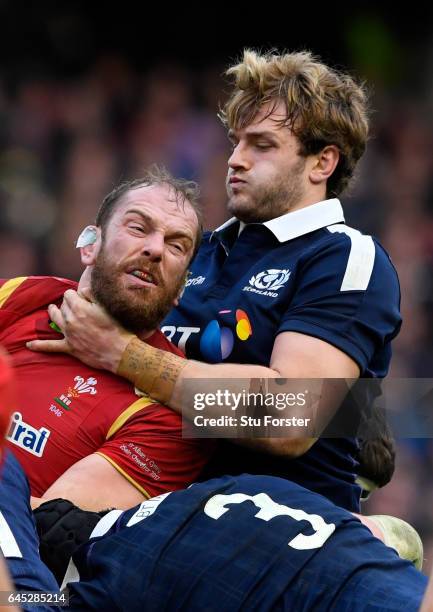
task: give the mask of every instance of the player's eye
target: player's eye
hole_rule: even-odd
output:
[[[238,144],[238,141],[233,137],[228,137],[228,138],[230,145],[231,149],[235,149]]]
[[[180,243],[171,243],[171,245],[173,248],[175,250],[182,253],[185,251],[184,245]]]
[[[134,224],[130,224],[129,227],[131,229],[141,233],[145,233],[145,229],[143,226]]]

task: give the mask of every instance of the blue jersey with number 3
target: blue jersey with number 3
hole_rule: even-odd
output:
[[[107,515],[97,526],[96,536],[73,556],[81,581],[70,585],[70,609],[115,610],[157,612],[182,610],[186,612],[251,610],[326,611],[413,611],[418,610],[427,581],[411,564],[400,559],[394,550],[383,545],[351,514],[338,508],[326,499],[295,484],[275,477],[243,475],[239,477],[225,477],[193,485],[189,489],[163,495],[144,502],[138,507],[123,513],[116,511]]]

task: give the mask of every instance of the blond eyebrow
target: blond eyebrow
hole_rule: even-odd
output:
[[[125,211],[125,216],[132,213],[140,216],[146,221],[152,223],[152,221],[153,221],[151,216],[138,209],[132,208]]]
[[[255,139],[256,140],[260,138],[267,138],[273,141],[278,138],[277,134],[274,132],[266,130],[261,130],[256,131],[246,132],[245,135],[246,138],[251,140]],[[238,138],[234,130],[229,130],[227,134],[229,139],[234,139]]]
[[[194,236],[192,231],[188,230],[182,231],[184,230],[176,230],[168,235],[171,238],[184,238],[188,240],[192,243],[194,243]],[[125,211],[125,216],[129,214],[136,214],[143,218],[149,224],[153,225],[153,218],[149,215],[141,210],[132,208]]]
[[[176,232],[174,233],[170,233],[168,236],[169,239],[176,239],[185,240],[192,244],[194,243],[193,235],[185,232]]]
[[[252,139],[267,138],[273,140],[278,137],[277,136],[274,132],[264,130],[262,131],[256,131],[248,132],[246,133],[246,137]]]

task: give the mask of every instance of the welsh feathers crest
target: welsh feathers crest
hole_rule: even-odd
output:
[[[82,376],[77,376],[73,379],[75,383],[74,387],[70,386],[68,388],[65,392],[54,398],[54,401],[57,405],[66,410],[70,410],[71,404],[73,399],[78,397],[83,394],[87,394],[94,395],[98,393],[95,387],[97,384],[97,379],[90,377],[85,380]],[[63,413],[54,410],[58,417]],[[55,408],[54,404],[51,408]]]
[[[81,376],[76,376],[74,379],[75,383],[74,388],[68,387],[68,394],[72,397],[78,397],[79,394],[88,393],[94,396],[97,392],[95,386],[97,383],[97,379],[90,377],[85,380]]]

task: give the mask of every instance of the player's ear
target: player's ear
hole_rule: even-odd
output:
[[[186,270],[183,279],[181,286],[177,295],[175,298],[173,303],[175,307],[177,307],[181,298],[182,298],[186,285],[187,280],[189,277],[191,273],[189,270]]]
[[[86,266],[90,266],[94,264],[100,249],[101,243],[101,231],[100,227],[88,225],[81,233],[77,240],[76,247],[80,249],[81,259],[82,264]]]
[[[316,155],[314,155],[314,164],[309,173],[309,177],[312,183],[315,184],[325,183],[333,173],[338,163],[340,156],[339,148],[335,145],[327,145]]]

